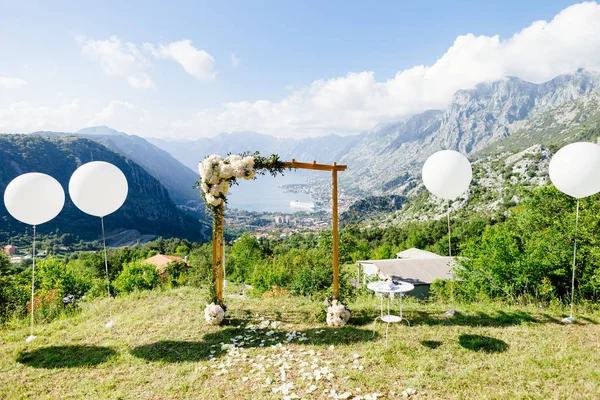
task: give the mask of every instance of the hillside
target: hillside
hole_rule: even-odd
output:
[[[492,82],[484,82],[469,90],[458,90],[449,105],[444,110],[430,110],[393,123],[382,124],[360,135],[341,137],[336,135],[298,140],[277,138],[252,132],[221,134],[213,138],[203,138],[195,141],[177,142],[161,139],[149,139],[149,141],[164,149],[187,166],[195,168],[199,157],[212,153],[223,154],[254,150],[259,150],[264,153],[278,153],[285,159],[297,159],[344,163],[350,167],[339,177],[343,187],[361,191],[366,195],[409,195],[418,180],[421,166],[428,156],[441,149],[455,149],[475,159],[484,155],[505,152],[514,154],[536,144],[559,146],[577,140],[594,140],[600,130],[600,73],[581,69],[571,74],[561,75],[541,84],[536,84],[512,77]]]
[[[76,136],[85,137],[101,144],[113,151],[130,159],[143,168],[166,188],[174,202],[179,205],[196,206],[202,214],[205,207],[199,207],[202,203],[197,191],[192,187],[198,179],[197,166],[192,169],[188,168],[165,151],[153,145],[145,139],[135,135],[129,135],[104,126],[97,126],[82,129],[75,133],[49,132],[34,132],[41,135],[53,137]]]
[[[379,324],[373,334],[372,320],[379,314],[378,299],[365,296],[349,305],[354,313],[349,325],[340,329],[327,328],[315,320],[321,302],[302,297],[253,298],[227,297],[228,317],[223,326],[211,327],[205,324],[201,312],[205,305],[202,289],[181,288],[176,290],[154,291],[116,297],[113,309],[115,327],[111,330],[103,328],[107,318],[106,300],[100,298],[82,307],[83,311],[37,327],[37,339],[28,346],[23,340],[30,334],[25,323],[0,332],[0,369],[7,384],[0,386],[0,398],[74,399],[91,398],[161,399],[274,399],[295,398],[318,399],[399,399],[410,387],[413,399],[570,398],[593,399],[599,391],[600,347],[597,332],[598,312],[582,314],[577,325],[565,326],[558,323],[562,310],[495,304],[457,305],[459,312],[452,320],[440,316],[447,308],[447,304],[404,301],[404,316],[411,324],[389,326],[389,348],[385,348],[385,324]],[[268,328],[260,327],[267,320]]]
[[[47,138],[32,134],[30,135],[0,135],[0,161],[3,166],[0,170],[0,191],[4,192],[7,185],[12,179],[23,173],[36,171],[49,174],[59,181],[67,194],[65,208],[56,219],[39,227],[39,233],[73,234],[77,239],[90,240],[97,239],[99,235],[99,219],[87,215],[77,209],[69,199],[67,190],[70,177],[77,167],[86,162],[102,160],[113,163],[123,171],[129,183],[129,195],[122,208],[105,219],[106,229],[110,231],[116,229],[135,229],[144,234],[151,234],[184,237],[193,240],[200,240],[206,238],[203,226],[194,218],[181,212],[173,202],[165,187],[141,167],[128,158],[124,157],[89,139],[75,137]],[[5,242],[26,231],[26,227],[11,217],[3,206],[0,215],[2,222],[0,241]]]
[[[441,149],[453,149],[468,155],[481,151],[492,145],[499,145],[500,141],[515,134],[514,142],[518,142],[516,138],[528,138],[533,127],[547,135],[553,131],[549,129],[552,115],[566,127],[570,127],[575,122],[581,123],[594,115],[594,109],[597,105],[597,92],[600,87],[600,74],[579,69],[575,74],[559,76],[543,84],[535,84],[513,77],[498,81],[480,84],[473,90],[459,90],[446,110],[434,110],[413,116],[403,121],[380,126],[369,133],[340,160],[349,165],[349,171],[340,178],[347,185],[356,186],[368,192],[406,194],[405,181],[396,182],[397,177],[408,173],[412,177],[418,176],[421,166],[428,156]],[[541,135],[537,135],[529,140],[521,140],[518,146],[511,147],[514,153],[541,141]],[[573,112],[573,108],[582,108],[581,104],[586,104],[586,111],[579,113]],[[577,99],[580,105],[574,105]]]

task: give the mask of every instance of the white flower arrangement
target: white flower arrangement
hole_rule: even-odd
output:
[[[213,241],[222,240],[217,237],[217,233],[223,229],[225,205],[230,186],[237,183],[237,179],[254,180],[257,173],[264,176],[267,172],[274,176],[281,174],[287,168],[292,169],[290,165],[279,160],[279,155],[273,154],[268,157],[263,157],[257,152],[252,154],[248,153],[241,155],[230,155],[225,158],[214,154],[206,157],[198,166],[200,178],[196,185],[200,190],[200,194],[204,200],[208,210],[212,213],[213,225]],[[205,317],[209,324],[219,324],[223,318],[224,310],[219,305],[211,304],[205,310]],[[209,299],[213,303],[218,300],[215,292],[211,292]],[[212,288],[217,284],[214,281]],[[219,262],[216,267],[220,268]]]
[[[344,305],[334,299],[331,301],[331,305],[327,309],[327,318],[326,316],[327,325],[331,327],[342,327],[349,321],[350,317],[350,311],[346,309]]]
[[[210,303],[212,304],[207,305],[204,311],[205,318],[206,322],[210,325],[219,325],[223,321],[225,313],[223,309],[220,305],[214,303]]]
[[[229,187],[233,179],[243,179],[250,180],[254,178],[256,173],[254,169],[255,160],[253,156],[242,157],[238,155],[231,155],[224,159],[217,155],[211,155],[199,163],[200,183],[200,187],[208,204],[214,207],[221,206],[225,201],[225,197],[229,191]]]

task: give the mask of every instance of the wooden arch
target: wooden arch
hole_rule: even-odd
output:
[[[294,159],[290,162],[283,162],[284,168],[326,171],[331,171],[332,175],[332,228],[333,260],[333,297],[338,300],[339,294],[339,255],[338,208],[338,182],[337,175],[338,171],[345,171],[348,166],[334,163],[332,165],[324,164],[319,164],[315,161],[312,163],[306,163],[298,162]],[[222,304],[223,300],[223,269],[224,247],[224,205],[221,205],[223,208],[218,221],[214,221],[212,235],[212,275],[217,297],[219,303]]]

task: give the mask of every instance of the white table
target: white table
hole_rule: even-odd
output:
[[[373,336],[375,333],[377,319],[387,323],[386,330],[386,348],[388,345],[388,332],[390,323],[399,323],[403,321],[410,325],[409,321],[403,318],[402,313],[402,297],[404,293],[414,290],[414,285],[406,282],[401,282],[398,284],[392,284],[391,282],[382,281],[372,282],[367,285],[367,288],[381,294],[381,315],[375,318],[374,325]],[[395,294],[400,294],[400,316],[390,314],[390,298]],[[388,294],[387,315],[384,315],[383,306],[383,294]]]

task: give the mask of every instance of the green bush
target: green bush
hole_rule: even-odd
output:
[[[287,287],[289,282],[290,274],[284,263],[272,260],[268,260],[256,266],[251,277],[251,283],[253,288],[252,293],[255,295],[261,295],[275,286],[280,287]]]
[[[293,294],[298,295],[314,295],[323,292],[331,287],[333,279],[332,265],[323,265],[324,263],[314,260],[318,262],[308,263],[302,267],[299,271],[294,274],[290,287]]]
[[[165,269],[165,272],[167,275],[166,279],[169,286],[172,287],[176,287],[180,285],[184,281],[187,264],[181,261],[176,261],[168,264]]]
[[[12,317],[18,317],[26,314],[27,310],[26,304],[29,299],[30,293],[26,286],[19,281],[19,276],[0,276],[0,322],[4,321]]]
[[[205,244],[199,248],[193,249],[188,257],[188,263],[190,267],[185,274],[186,278],[185,284],[195,287],[202,287],[209,283],[212,275],[212,248],[211,244]]]
[[[261,263],[264,258],[264,253],[258,240],[247,233],[245,233],[233,244],[231,251],[231,258],[228,259],[227,264],[228,279],[234,282],[245,283],[252,275],[256,265]]]
[[[92,277],[86,278],[77,276],[73,273],[72,269],[68,267],[65,260],[52,257],[36,262],[36,286],[41,291],[46,291],[57,290],[61,297],[72,295],[78,298],[86,294],[92,285]]]
[[[126,263],[122,271],[114,282],[114,287],[118,293],[129,293],[138,290],[147,290],[152,289],[158,285],[160,277],[154,265],[149,264],[145,264],[139,261]]]
[[[429,292],[433,299],[443,301],[448,301],[451,297],[452,290],[451,285],[451,281],[444,279],[436,279],[431,283]],[[455,281],[454,292],[455,296],[457,291],[456,283]]]

